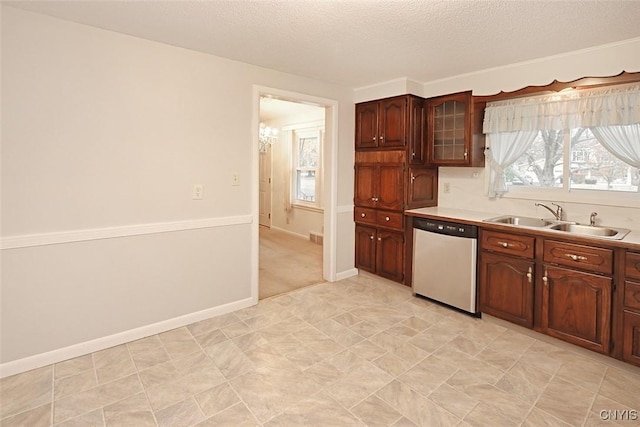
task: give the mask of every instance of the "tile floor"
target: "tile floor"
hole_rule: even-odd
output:
[[[256,306],[1,380],[0,425],[5,426],[243,426],[415,426],[497,426],[638,425],[638,421],[623,420],[640,409],[640,369],[560,343],[543,336],[490,319],[478,320],[412,296],[410,289],[367,274],[333,283],[323,283],[262,301]],[[614,417],[618,420],[601,420],[601,411]]]

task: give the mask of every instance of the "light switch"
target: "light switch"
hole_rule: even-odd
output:
[[[192,199],[195,200],[202,200],[203,198],[203,185],[201,184],[194,184],[193,186],[192,195]]]

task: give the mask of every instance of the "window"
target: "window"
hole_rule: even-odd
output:
[[[292,204],[314,208],[321,208],[321,183],[322,185],[321,173],[322,130],[317,128],[298,130],[294,131],[292,158],[292,181],[291,186]]]
[[[551,95],[543,95],[486,103],[483,131],[488,135],[489,146],[485,150],[487,163],[490,168],[488,176],[488,197],[501,197],[513,189],[513,197],[531,198],[552,197],[556,200],[634,206],[640,202],[640,85],[634,84],[577,91],[572,90]]]
[[[508,186],[525,186],[543,188],[559,188],[570,191],[593,190],[637,193],[639,189],[639,169],[625,163],[614,156],[597,140],[588,128],[579,128],[575,129],[540,131],[527,151],[505,170],[505,177]]]

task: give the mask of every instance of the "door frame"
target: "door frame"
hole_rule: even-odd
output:
[[[323,199],[324,203],[323,232],[323,279],[329,281],[336,281],[337,252],[336,248],[337,232],[337,152],[338,130],[338,101],[269,87],[253,85],[253,118],[251,122],[252,130],[251,169],[252,173],[251,196],[252,225],[251,232],[251,297],[254,303],[258,303],[259,285],[259,146],[258,136],[260,118],[259,118],[260,96],[270,96],[292,102],[310,104],[325,108],[325,138],[323,148]]]
[[[269,198],[268,202],[269,208],[268,226],[270,229],[272,222],[271,214],[273,206],[272,199],[272,179],[273,173],[272,152],[272,148],[270,144],[266,144],[265,152],[260,152],[259,150],[258,157],[259,166],[258,179],[259,179],[258,186],[259,186],[258,191],[260,191],[260,177],[262,173],[262,167],[263,163],[260,158],[262,156],[267,156],[266,163],[268,163],[269,171],[268,179],[269,181]],[[260,222],[260,203],[259,201],[258,211],[259,225],[263,225]],[[260,195],[259,198],[260,201]]]

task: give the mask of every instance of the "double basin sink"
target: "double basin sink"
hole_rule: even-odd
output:
[[[511,215],[506,215],[484,220],[485,222],[509,225],[550,230],[576,235],[580,235],[617,240],[622,239],[631,231],[627,229],[602,226],[588,225],[571,222],[556,220],[550,220],[531,217],[527,217]]]

